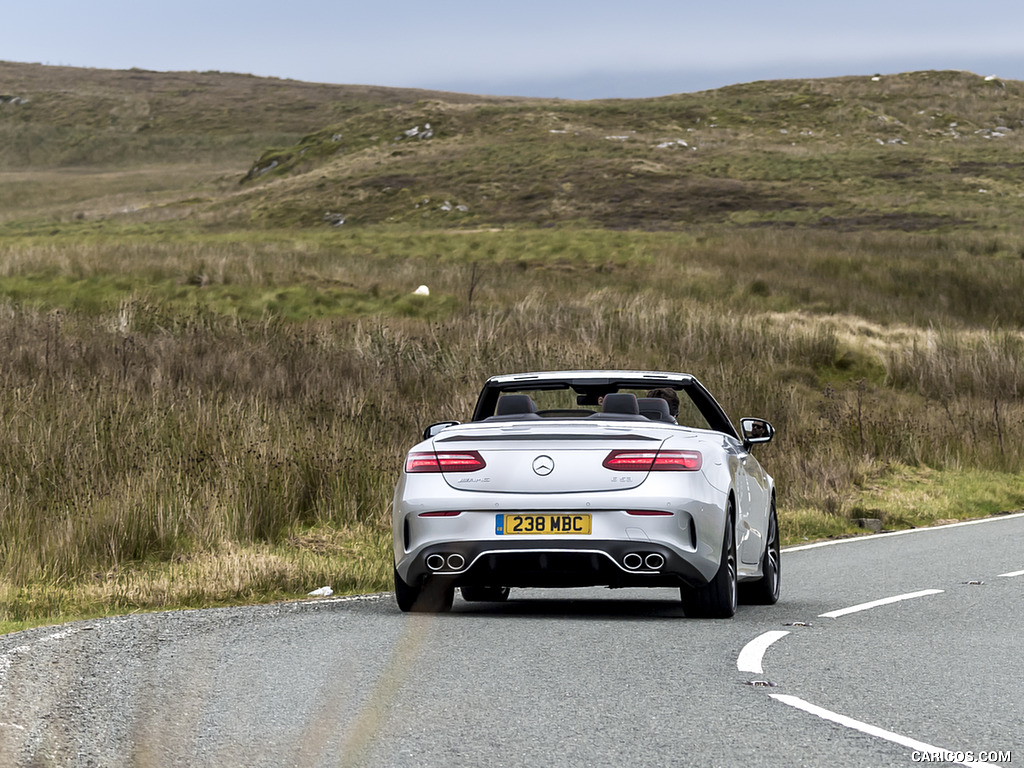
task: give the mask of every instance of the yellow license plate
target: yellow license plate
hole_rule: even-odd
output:
[[[575,534],[589,535],[591,531],[591,514],[568,513],[566,514],[496,514],[495,533],[499,535],[530,535]]]

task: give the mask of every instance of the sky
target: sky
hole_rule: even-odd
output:
[[[505,0],[445,0],[436,3],[408,0],[338,0],[318,4],[255,0],[0,0],[0,60],[98,68],[233,72],[326,83],[426,88],[484,94],[568,98],[637,98],[695,91],[755,80],[881,74],[928,69],[956,69],[1024,81],[1024,1],[858,0],[693,2],[689,0]]]

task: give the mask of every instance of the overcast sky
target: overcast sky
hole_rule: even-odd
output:
[[[933,69],[961,69],[1024,81],[1024,1],[1016,0],[905,2],[901,0],[788,1],[588,0],[445,0],[435,3],[406,0],[370,0],[309,3],[251,0],[3,0],[1,60],[104,68],[236,72],[320,82],[432,88],[480,93],[572,98],[645,97],[778,77],[817,77]]]

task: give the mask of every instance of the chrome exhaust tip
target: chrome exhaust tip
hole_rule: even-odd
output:
[[[426,566],[433,571],[441,570],[445,564],[445,560],[443,556],[435,553],[428,556],[425,561]]]
[[[635,570],[640,568],[643,564],[643,559],[641,555],[637,553],[629,553],[623,557],[623,566],[630,570]]]
[[[466,562],[464,557],[460,554],[454,553],[449,555],[448,555],[446,563],[449,570],[460,570],[464,567]]]
[[[658,553],[652,553],[647,555],[644,561],[647,568],[651,570],[659,570],[664,566],[665,562],[664,556]]]

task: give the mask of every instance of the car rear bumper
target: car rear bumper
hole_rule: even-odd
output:
[[[660,587],[697,586],[706,584],[708,580],[694,563],[695,553],[684,554],[665,544],[651,541],[595,540],[547,541],[475,541],[435,542],[404,558],[396,565],[406,583],[420,583],[427,578],[444,580],[455,586],[555,587],[607,586],[614,587]]]

